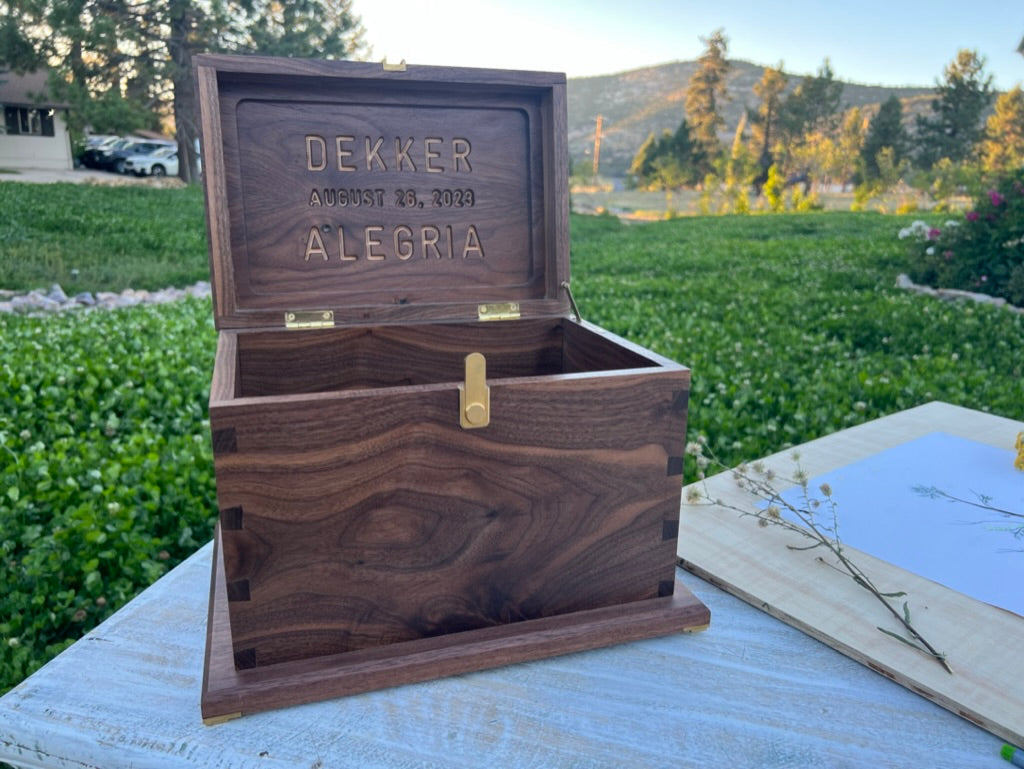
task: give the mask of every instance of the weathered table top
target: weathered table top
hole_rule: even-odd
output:
[[[203,726],[199,710],[211,553],[209,544],[103,624],[0,700],[0,761],[27,767],[82,767],[162,769],[166,767],[360,767],[720,767],[986,767],[1001,769],[1000,740],[774,618],[682,571],[681,579],[712,611],[711,629],[695,635],[677,635],[250,716],[216,726]]]

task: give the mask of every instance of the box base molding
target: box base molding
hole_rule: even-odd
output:
[[[710,625],[710,610],[677,579],[673,595],[601,608],[372,648],[236,671],[233,657],[223,557],[219,527],[215,539],[201,705],[202,720],[210,725],[248,714],[475,671],[680,632],[697,632]]]

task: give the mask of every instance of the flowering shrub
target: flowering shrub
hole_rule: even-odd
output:
[[[919,221],[899,232],[900,239],[910,239],[909,253],[912,261],[907,271],[913,281],[943,288],[956,288],[999,296],[1018,306],[1024,306],[1024,168],[1003,178],[974,202],[974,207],[967,212],[963,222],[949,221],[939,228]]]

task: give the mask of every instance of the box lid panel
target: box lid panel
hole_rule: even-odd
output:
[[[204,168],[216,321],[219,327],[280,327],[287,311],[331,310],[339,323],[400,322],[476,319],[480,303],[516,302],[523,316],[565,315],[568,309],[563,283],[568,280],[567,191],[564,75],[415,66],[395,73],[376,65],[346,62],[307,62],[251,57],[198,56],[196,62],[203,133]]]

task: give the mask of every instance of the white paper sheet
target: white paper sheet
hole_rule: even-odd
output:
[[[1024,515],[1024,473],[1012,467],[1016,452],[936,432],[812,479],[808,484],[811,495],[820,498],[819,486],[826,481],[838,506],[839,531],[841,542],[972,597],[1024,616],[1024,520],[964,504],[926,496],[914,487],[934,487],[950,495],[978,503],[984,494],[989,504]],[[799,488],[787,490],[783,496],[793,504],[801,505]],[[831,516],[822,507],[818,514],[830,522]],[[899,590],[899,586],[878,585],[881,590]],[[1007,436],[1010,447],[1015,436]]]

